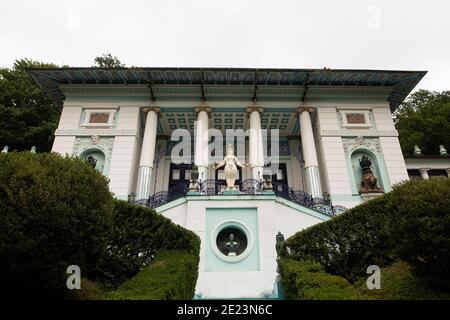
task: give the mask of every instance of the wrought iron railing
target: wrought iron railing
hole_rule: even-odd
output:
[[[273,190],[276,196],[286,199],[300,205],[314,210],[330,216],[334,216],[347,210],[344,206],[334,205],[328,201],[328,203],[321,198],[314,198],[306,192],[301,190],[295,190],[286,184],[274,182],[273,185]],[[172,187],[167,191],[158,192],[151,196],[146,200],[139,200],[134,203],[142,204],[152,208],[158,207],[170,202],[186,196],[189,188],[189,184],[183,183]],[[253,179],[245,179],[240,186],[240,195],[254,195],[262,193],[263,185],[260,181]],[[199,193],[202,195],[213,195],[220,194],[220,183],[213,179],[210,179],[199,182]]]

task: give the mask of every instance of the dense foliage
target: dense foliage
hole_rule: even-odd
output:
[[[30,67],[37,68],[56,68],[56,65],[43,63],[26,59],[23,59],[15,61],[13,68],[0,68],[0,146],[8,145],[11,150],[30,150],[31,146],[36,146],[38,151],[50,151],[53,140],[53,135],[59,119],[60,110],[49,101],[25,71],[25,69]]]
[[[374,264],[383,267],[388,265],[400,258],[410,263],[415,274],[423,278],[438,279],[439,285],[446,289],[450,289],[450,179],[436,180],[410,181],[394,188],[392,192],[358,206],[335,218],[302,231],[287,239],[282,250],[282,256],[299,261],[313,261],[321,264],[327,272],[341,276],[352,281],[365,274],[367,267]]]
[[[354,300],[364,298],[363,294],[358,290],[348,281],[342,277],[330,274],[324,271],[323,266],[318,263],[302,262],[291,259],[282,258],[278,260],[279,270],[281,275],[283,287],[287,298],[293,300],[303,299],[308,300]]]
[[[40,296],[47,294],[51,295],[66,287],[67,271],[68,265],[79,265],[84,276],[95,272],[99,258],[104,253],[112,207],[112,198],[106,178],[84,162],[76,159],[63,158],[58,155],[49,153],[35,154],[28,152],[17,153],[13,152],[0,155],[0,294],[6,296],[31,294],[38,292]]]
[[[355,283],[355,288],[365,295],[365,297],[369,299],[392,300],[415,300],[450,299],[450,292],[444,292],[433,286],[429,285],[414,274],[410,265],[403,261],[398,261],[386,267],[381,268],[381,288],[376,290],[368,290],[366,284],[367,279],[363,277]]]
[[[194,233],[183,228],[173,223],[168,219],[158,214],[154,210],[144,207],[131,205],[124,201],[116,200],[112,220],[112,230],[109,235],[107,252],[102,262],[102,274],[99,275],[105,283],[111,286],[116,286],[135,275],[139,271],[153,261],[155,253],[166,250],[184,250],[195,256],[199,255],[200,240]]]
[[[150,274],[151,279],[144,280],[147,285],[157,284],[156,288],[146,287],[149,293],[145,296],[164,299],[177,298],[189,299],[193,297],[198,271],[200,240],[194,233],[179,226],[148,208],[131,205],[123,201],[114,200],[109,190],[106,178],[83,161],[73,158],[64,158],[56,154],[23,152],[0,153],[0,295],[9,297],[38,296],[45,298],[98,297],[104,286],[115,287],[136,275],[142,269],[146,270],[140,277]],[[77,265],[81,268],[83,290],[77,293],[69,292],[66,287],[67,276],[66,272],[68,265]],[[120,298],[131,298],[119,294]]]
[[[450,91],[438,92],[432,92],[425,90],[419,90],[408,97],[399,107],[395,113],[396,119],[396,127],[399,133],[399,138],[403,153],[407,155],[413,154],[413,146],[417,145],[421,148],[423,154],[439,155],[439,145],[444,145],[450,152]]]
[[[114,292],[105,298],[109,299],[157,300],[187,300],[193,298],[198,274],[199,255],[188,251],[159,251],[156,255],[155,261],[145,268],[130,280],[125,282]]]
[[[94,67],[109,68],[120,68],[125,66],[117,57],[113,56],[110,54],[104,54],[101,56],[99,56],[94,59]]]
[[[20,59],[15,61],[12,68],[0,68],[0,148],[6,145],[12,150],[22,151],[29,150],[32,146],[36,146],[38,152],[43,152],[50,151],[54,138],[54,132],[57,127],[60,115],[61,109],[53,104],[43,93],[26,72],[26,68],[57,68],[57,65],[49,63],[43,63],[28,59]],[[108,54],[104,54],[94,59],[95,67],[113,68],[124,66],[117,57]]]

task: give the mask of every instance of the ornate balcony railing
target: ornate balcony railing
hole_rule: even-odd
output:
[[[321,198],[314,198],[306,192],[301,190],[295,190],[286,184],[274,182],[273,185],[273,190],[276,196],[286,199],[300,205],[330,216],[334,216],[347,210],[344,206],[334,205],[330,202],[328,203]],[[170,202],[186,196],[189,189],[189,184],[183,183],[170,188],[169,191],[164,191],[158,192],[148,198],[149,199],[135,201],[135,203],[146,205],[151,208],[155,208]],[[245,179],[240,186],[240,195],[254,195],[261,194],[263,189],[263,183],[254,179]],[[215,195],[220,194],[220,187],[223,185],[212,179],[199,182],[199,191],[201,195]]]

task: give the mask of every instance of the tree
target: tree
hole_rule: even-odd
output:
[[[27,59],[21,59],[14,62],[13,68],[0,68],[0,147],[7,145],[13,150],[29,150],[32,146],[36,146],[38,151],[50,151],[54,139],[53,135],[58,123],[61,110],[50,102],[25,71],[26,67],[43,68],[56,68],[56,65],[39,62]]]
[[[62,298],[68,291],[66,285],[67,276],[66,271],[70,265],[76,265],[81,268],[81,272],[84,277],[94,276],[97,271],[99,261],[106,249],[106,243],[110,230],[113,205],[113,197],[108,187],[108,181],[101,173],[91,167],[84,161],[51,153],[11,152],[0,156],[0,297],[18,298],[23,296],[35,298]]]
[[[109,68],[121,68],[125,66],[126,65],[122,64],[118,58],[109,54],[104,54],[101,56],[99,56],[94,59],[94,67]]]
[[[395,114],[396,120],[396,127],[399,133],[399,138],[403,153],[406,155],[412,155],[413,151],[414,145],[418,145],[422,150],[423,154],[435,155],[439,154],[439,145],[443,145],[450,151],[450,91],[437,92],[433,92],[425,90],[420,90],[411,95],[400,105]]]

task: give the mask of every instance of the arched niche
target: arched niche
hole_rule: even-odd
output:
[[[104,152],[99,149],[95,148],[91,148],[91,149],[86,150],[81,153],[80,158],[86,161],[91,157],[96,160],[95,161],[95,169],[102,173],[104,172],[105,164],[105,156]]]
[[[356,184],[357,189],[360,190],[360,184],[362,180],[363,176],[363,171],[360,165],[359,160],[364,156],[368,157],[372,162],[371,169],[373,174],[377,180],[377,186],[381,189],[380,192],[384,192],[386,183],[383,178],[378,157],[371,151],[366,149],[358,148],[351,153],[350,159],[353,171],[354,180]]]

